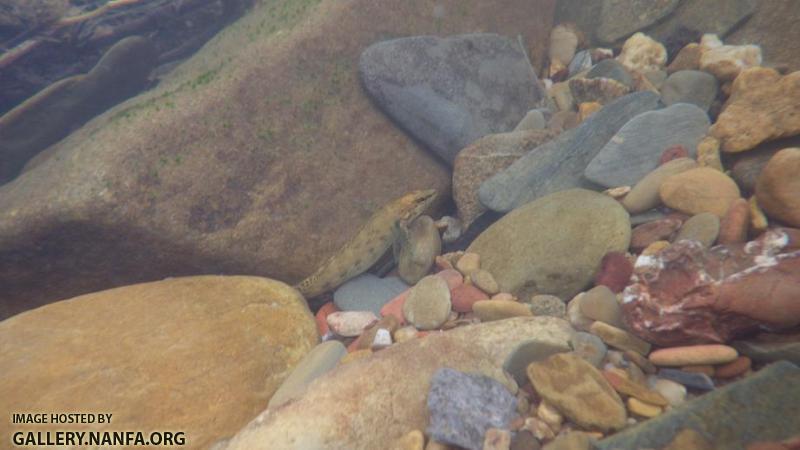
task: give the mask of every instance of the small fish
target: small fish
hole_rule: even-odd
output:
[[[295,286],[307,299],[312,298],[336,288],[346,281],[364,272],[379,260],[399,237],[397,229],[403,229],[429,206],[436,197],[436,191],[431,189],[410,192],[386,205],[372,215],[352,240],[325,262],[317,271]]]

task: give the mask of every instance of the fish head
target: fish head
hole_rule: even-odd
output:
[[[420,190],[411,192],[402,197],[399,201],[400,203],[400,219],[406,222],[409,222],[422,214],[433,202],[437,196],[437,191],[434,189],[430,189],[426,190]]]

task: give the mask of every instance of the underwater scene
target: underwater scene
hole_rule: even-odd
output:
[[[0,449],[172,448],[234,450],[800,450],[800,0],[0,0]]]

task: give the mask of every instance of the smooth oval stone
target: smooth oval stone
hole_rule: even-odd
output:
[[[600,368],[607,353],[607,347],[600,338],[592,334],[585,332],[576,332],[569,341],[573,349],[573,353],[582,358],[596,367]]]
[[[428,330],[438,328],[449,318],[451,307],[451,297],[447,282],[439,276],[431,275],[423,278],[412,288],[403,306],[403,315],[406,320],[420,330]]]
[[[740,197],[740,192],[738,187],[732,179],[720,171],[705,167],[700,167],[670,176],[662,182],[659,191],[660,198],[666,206],[688,214],[698,214],[704,212],[711,212],[719,217],[723,217],[732,203]]]
[[[268,404],[267,409],[274,409],[287,402],[300,396],[311,382],[337,365],[340,359],[346,355],[348,351],[340,341],[330,340],[317,345],[298,363],[271,398]]]
[[[550,295],[535,295],[530,300],[529,304],[532,313],[537,316],[543,316],[564,317],[566,313],[566,304],[558,297]]]
[[[599,62],[587,73],[586,78],[605,78],[612,79],[619,82],[628,87],[633,87],[633,79],[631,75],[623,65],[614,59],[609,58]]]
[[[614,327],[603,322],[595,321],[590,328],[590,332],[600,337],[605,343],[621,350],[630,350],[645,355],[650,351],[651,345],[647,342],[620,328]]]
[[[710,122],[706,112],[694,105],[683,103],[678,103],[663,109],[643,113],[633,118],[620,129],[592,160],[583,172],[587,179],[606,187],[627,186],[634,185],[650,172],[658,167],[659,159],[664,150],[675,145],[680,145],[688,150],[690,156],[695,157],[698,142],[708,133]]]
[[[701,345],[674,347],[656,350],[649,354],[649,358],[652,363],[658,366],[686,366],[712,364],[710,365],[727,363],[734,360],[738,357],[738,353],[736,349],[727,345],[711,344],[706,345]]]
[[[463,284],[451,290],[451,298],[453,310],[460,313],[465,313],[473,311],[473,305],[478,301],[489,299],[486,293],[472,285]]]
[[[571,300],[567,305],[567,310],[566,312],[567,318],[570,323],[576,330],[589,331],[590,328],[594,321],[591,319],[583,315],[581,311],[581,303],[586,293],[580,293]]]
[[[339,336],[348,337],[354,337],[360,335],[368,325],[377,320],[376,315],[369,311],[338,311],[328,315],[326,319],[331,330]]]
[[[528,382],[526,371],[529,364],[533,362],[543,360],[554,354],[569,351],[569,347],[556,345],[536,340],[524,340],[517,345],[509,354],[503,364],[503,369],[513,377],[520,387]]]
[[[585,316],[595,320],[601,321],[619,328],[623,327],[621,317],[621,309],[617,301],[616,296],[607,286],[597,286],[586,292],[580,304],[581,311]]]
[[[342,284],[334,293],[334,304],[342,311],[371,311],[379,316],[381,308],[387,303],[409,287],[404,282],[396,277],[381,278],[371,274],[367,273],[358,276]]]
[[[681,384],[674,381],[654,376],[648,377],[648,385],[655,391],[662,395],[669,403],[673,407],[679,406],[686,401],[687,393],[686,387]]]
[[[481,269],[471,272],[470,278],[475,286],[487,294],[491,296],[500,292],[499,286],[491,273],[485,270]]]
[[[478,318],[483,322],[506,319],[512,317],[529,316],[533,315],[528,305],[514,301],[502,300],[482,300],[473,303],[473,311]]]
[[[662,410],[659,406],[649,404],[641,401],[634,397],[627,398],[627,405],[629,412],[637,416],[648,418],[652,418],[657,416],[661,414]]]
[[[659,189],[663,181],[667,178],[671,176],[697,167],[697,163],[693,159],[687,158],[679,158],[663,164],[643,177],[640,181],[635,184],[631,190],[622,201],[622,205],[632,214],[642,213],[658,206],[661,202],[659,194]]]
[[[540,130],[545,129],[549,115],[549,111],[544,109],[531,109],[517,125],[514,129],[514,132],[526,130]],[[546,110],[548,113],[546,116],[545,112]]]
[[[695,373],[674,369],[661,369],[658,374],[659,377],[671,380],[690,388],[701,390],[713,390],[715,387],[713,380],[708,375],[701,373]]]
[[[739,356],[737,359],[728,363],[715,368],[715,376],[719,378],[732,378],[742,374],[751,369],[752,361],[748,356]]]
[[[693,216],[683,223],[675,239],[675,242],[682,240],[692,240],[700,242],[705,248],[710,248],[717,239],[720,229],[720,218],[713,214],[709,213],[702,213]]]
[[[423,215],[414,220],[408,228],[405,239],[401,239],[400,247],[397,258],[398,274],[402,280],[409,284],[413,285],[428,273],[433,266],[435,257],[441,253],[442,247],[442,241],[438,230],[432,218],[427,215]]]
[[[677,103],[690,103],[695,105],[707,112],[717,95],[718,87],[718,83],[715,77],[707,72],[695,70],[682,70],[673,73],[667,78],[661,88],[662,101],[668,106]]]

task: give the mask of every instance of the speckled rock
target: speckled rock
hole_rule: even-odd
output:
[[[452,164],[458,152],[476,139],[489,134],[509,131],[514,128],[529,109],[544,105],[545,96],[525,56],[516,42],[495,34],[467,34],[443,38],[432,36],[416,36],[378,42],[365,49],[360,58],[359,71],[365,90],[383,111],[448,163]]]
[[[428,274],[433,266],[435,257],[440,255],[442,247],[442,242],[439,232],[430,216],[422,215],[416,219],[408,226],[407,235],[400,238],[399,252],[397,256],[397,268],[399,277],[411,286]]]
[[[800,175],[800,148],[788,148],[780,151],[771,158],[760,175],[756,187],[756,195],[760,206],[768,216],[778,219],[787,224],[796,227],[800,227]]]
[[[502,371],[502,364],[520,341],[532,340],[567,348],[571,329],[565,321],[559,319],[530,317],[462,327],[442,333],[431,333],[423,339],[416,339],[386,349],[334,369],[310,384],[304,396],[275,411],[264,411],[230,440],[228,450],[280,449],[285,450],[302,450],[318,448],[365,450],[390,448],[391,443],[412,430],[423,430],[429,425],[430,417],[426,402],[432,376],[438,370],[445,367],[474,374],[489,376],[511,389],[513,384]]]
[[[667,105],[671,105],[677,103],[690,103],[695,105],[707,112],[716,97],[718,89],[718,83],[714,76],[702,71],[685,70],[675,72],[668,77],[661,88],[662,101]]]
[[[466,373],[447,368],[443,368],[436,371],[431,378],[427,404],[430,414],[430,424],[425,432],[432,438],[441,443],[456,445],[473,450],[482,450],[485,432],[490,428],[508,429],[516,411],[516,398],[508,391],[504,385],[489,377],[483,375]]]
[[[478,196],[478,189],[483,182],[509,166],[524,155],[555,137],[557,133],[551,130],[531,130],[489,135],[479,139],[461,151],[455,159],[453,171],[453,196],[462,224],[466,229],[479,216],[487,210],[480,202]]]
[[[346,282],[334,291],[334,303],[340,311],[370,311],[377,315],[385,304],[408,288],[404,282],[396,277],[380,278],[366,272]]]
[[[536,392],[568,418],[583,427],[600,429],[606,431],[624,428],[626,421],[626,412],[620,398],[598,370],[580,357],[567,353],[552,356],[542,361],[538,361],[529,365],[527,370],[528,376]]]
[[[451,308],[451,295],[446,281],[441,277],[434,275],[429,275],[420,280],[411,290],[403,305],[402,309],[405,320],[421,330],[427,330],[434,329],[440,326],[448,319]]]
[[[707,132],[710,122],[705,112],[696,106],[684,103],[678,103],[663,109],[644,113],[635,117],[625,124],[592,160],[583,173],[587,179],[607,187],[624,186],[632,186],[657,167],[659,159],[664,149],[674,145],[680,145],[687,149],[690,156],[695,157],[697,144]]]
[[[688,239],[697,241],[707,248],[711,247],[717,239],[720,229],[720,218],[714,214],[708,213],[701,213],[693,216],[684,222],[675,238],[676,242],[684,239]]]
[[[680,158],[666,162],[646,175],[636,183],[626,197],[623,199],[622,204],[630,213],[635,214],[644,212],[657,206],[661,203],[659,192],[660,187],[664,180],[671,176],[697,167],[697,163],[693,160],[688,158]]]
[[[0,387],[0,411],[30,411],[33,402],[45,412],[72,412],[81,405],[89,411],[113,413],[113,426],[128,430],[172,430],[185,432],[187,447],[206,448],[216,441],[235,433],[268,404],[270,398],[293,369],[318,342],[314,319],[301,295],[283,282],[248,276],[199,276],[177,278],[128,286],[81,296],[52,304],[0,321],[0,371],[4,375]],[[85,425],[36,424],[37,432],[71,429],[86,430]],[[0,434],[9,437],[20,429],[8,419],[0,421]]]
[[[707,167],[722,171],[724,171],[721,160],[721,156],[719,150],[720,144],[718,140],[712,136],[706,136],[698,143],[697,150],[697,156],[698,164],[702,167]]]
[[[476,238],[467,250],[480,254],[482,267],[492,273],[503,291],[508,292],[531,289],[537,293],[550,294],[565,298],[571,298],[591,281],[604,255],[610,251],[626,251],[630,238],[630,226],[628,214],[615,200],[601,194],[581,189],[575,189],[549,195],[519,208],[500,219]]]
[[[663,68],[667,60],[667,53],[665,47],[661,44],[643,33],[637,32],[625,41],[620,54],[617,59],[620,63],[628,69],[633,71],[644,72]]]
[[[531,312],[538,317],[540,315],[558,317],[564,317],[566,313],[566,305],[560,298],[550,295],[535,295],[531,297],[529,304]]]
[[[623,317],[629,329],[657,345],[670,346],[703,343],[724,343],[737,336],[752,331],[759,326],[790,327],[800,323],[800,305],[795,300],[800,290],[800,244],[800,232],[789,229],[775,229],[764,234],[758,240],[744,244],[734,244],[706,249],[696,241],[682,241],[674,244],[653,256],[640,257],[637,261],[631,283],[624,292]]]
[[[739,152],[751,149],[760,143],[768,140],[800,134],[800,121],[795,119],[800,112],[800,72],[782,75],[773,69],[756,67],[745,70],[733,82],[731,94],[716,122],[710,129],[710,134],[720,140],[722,150],[726,152]]]
[[[663,181],[659,189],[659,194],[665,205],[685,213],[694,215],[705,212],[713,213],[719,217],[723,217],[732,203],[740,197],[740,191],[735,182],[723,173],[716,170],[704,167],[700,167],[670,176]]]

